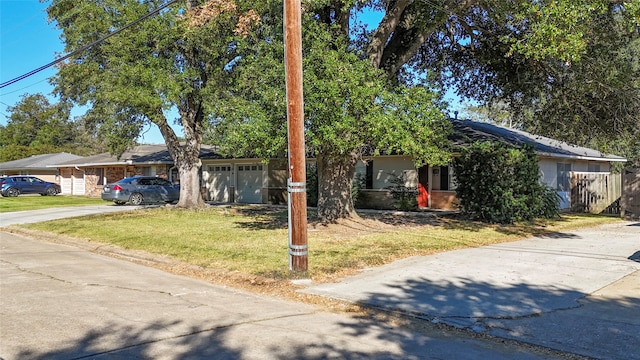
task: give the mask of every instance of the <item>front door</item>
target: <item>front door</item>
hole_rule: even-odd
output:
[[[418,199],[417,199],[419,207],[424,208],[429,206],[428,200],[429,196],[428,191],[428,176],[429,166],[425,165],[418,169]]]

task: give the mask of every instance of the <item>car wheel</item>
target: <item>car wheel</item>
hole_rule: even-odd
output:
[[[115,205],[123,205],[127,202],[122,201],[114,201]]]
[[[136,205],[141,205],[143,201],[143,195],[139,193],[135,193],[131,195],[130,200],[129,200],[131,204]]]
[[[7,190],[6,193],[8,197],[17,197],[20,193],[20,191],[16,188],[11,188]]]
[[[50,196],[54,196],[57,195],[57,189],[56,191],[55,187],[50,187],[46,189],[46,195]]]

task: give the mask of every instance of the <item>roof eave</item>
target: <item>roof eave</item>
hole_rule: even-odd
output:
[[[576,155],[560,154],[544,152],[535,152],[540,156],[548,157],[553,158],[572,159],[577,160],[596,161],[619,162],[626,162],[629,161],[625,158],[620,158],[598,157],[586,156]]]

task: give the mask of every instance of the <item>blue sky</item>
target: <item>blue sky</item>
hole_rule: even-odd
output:
[[[0,82],[5,82],[47,64],[52,61],[58,56],[63,55],[64,47],[59,37],[61,32],[52,24],[48,23],[46,11],[49,1],[42,3],[37,0],[0,0]],[[51,94],[53,88],[47,80],[57,72],[54,66],[20,81],[0,89],[0,124],[6,125],[9,115],[6,107],[15,106],[25,94],[32,94],[41,93],[49,97],[52,104],[57,101]],[[139,141],[143,143],[165,143],[155,125],[154,126],[147,129]],[[451,100],[450,108],[460,107],[459,101]],[[73,116],[81,115],[82,110],[75,110]],[[380,17],[373,14],[372,21],[377,22]]]
[[[52,24],[48,23],[46,9],[51,2],[42,3],[37,0],[0,0],[0,82],[8,81],[51,62],[58,56],[63,55],[64,47],[59,37],[61,32]],[[9,115],[7,107],[16,105],[25,94],[32,94],[41,93],[49,97],[52,103],[58,102],[51,94],[53,88],[47,80],[57,72],[54,66],[20,81],[0,89],[0,124],[6,125]],[[143,143],[165,143],[157,127],[153,126],[147,130],[139,141]],[[82,114],[82,110],[77,110],[72,114],[77,116]]]

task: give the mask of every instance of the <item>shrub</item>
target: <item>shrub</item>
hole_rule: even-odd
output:
[[[392,185],[387,187],[395,201],[395,205],[396,209],[404,211],[410,211],[417,210],[418,205],[417,201],[418,189],[415,187],[408,187],[404,184],[406,184],[405,173],[399,176],[394,174],[388,174],[392,177],[390,181]]]
[[[537,158],[531,146],[524,146],[520,149],[507,148],[505,144],[490,142],[477,143],[461,151],[460,156],[454,159],[453,166],[458,186],[456,191],[463,214],[473,219],[493,223],[512,223],[516,221],[529,221],[539,217],[549,218],[557,216],[559,212],[559,199],[554,190],[548,188],[539,182],[539,172]]]

